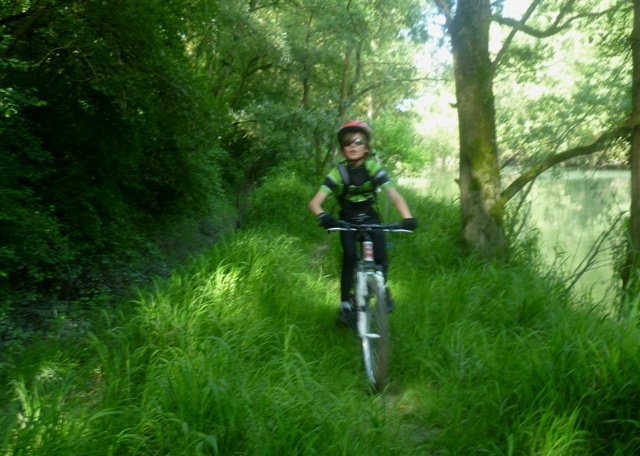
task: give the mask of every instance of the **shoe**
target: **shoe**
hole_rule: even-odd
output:
[[[395,307],[394,304],[394,302],[391,296],[389,295],[387,295],[387,301],[386,299],[387,309],[387,313],[392,313]]]
[[[336,321],[336,325],[339,327],[344,327],[352,329],[355,329],[356,327],[357,314],[350,302],[346,301],[343,301],[340,306],[340,307]]]
[[[393,298],[392,298],[390,290],[387,287],[386,292],[386,299],[387,309],[387,313],[392,313],[395,307]]]

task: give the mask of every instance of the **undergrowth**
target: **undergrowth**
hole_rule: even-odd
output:
[[[313,189],[294,176],[271,179],[252,200],[250,226],[225,238],[166,278],[138,290],[137,297],[95,316],[94,331],[42,340],[29,347],[4,377],[0,422],[0,454],[5,455],[170,455],[279,455],[283,454],[404,455],[445,454],[626,455],[640,450],[640,420],[636,405],[640,400],[640,333],[634,321],[610,319],[573,300],[563,287],[563,280],[521,252],[509,261],[488,263],[465,252],[458,240],[457,209],[452,202],[425,200],[405,191],[421,226],[414,235],[389,237],[390,280],[397,306],[391,317],[393,352],[388,390],[377,396],[368,392],[354,335],[335,329],[333,322],[338,300],[338,239],[321,230],[304,206]]]

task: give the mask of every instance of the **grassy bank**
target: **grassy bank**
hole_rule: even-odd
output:
[[[90,330],[82,330],[71,321],[55,336],[32,345],[20,359],[5,363],[0,421],[0,455],[281,455],[286,454],[371,455],[480,454],[591,455],[632,454],[640,448],[640,416],[636,405],[640,400],[640,332],[632,321],[615,321],[570,300],[558,279],[535,263],[535,253],[522,248],[508,264],[487,264],[464,254],[459,245],[456,207],[413,198],[412,205],[422,227],[415,235],[392,237],[390,281],[398,304],[391,318],[393,354],[388,391],[378,397],[368,394],[354,335],[336,329],[333,322],[338,299],[338,240],[319,229],[303,207],[312,190],[294,178],[273,180],[252,201],[252,226],[224,240],[171,276],[139,291],[135,299],[95,316]]]

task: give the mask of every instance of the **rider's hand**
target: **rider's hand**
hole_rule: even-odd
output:
[[[406,218],[402,220],[401,224],[402,228],[403,228],[410,231],[414,231],[417,227],[417,220],[414,218]]]
[[[326,229],[336,227],[338,224],[337,220],[335,219],[329,214],[325,212],[322,212],[322,213],[318,215],[318,218],[320,225]]]

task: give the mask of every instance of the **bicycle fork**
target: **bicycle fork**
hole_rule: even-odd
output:
[[[357,325],[358,333],[361,338],[380,338],[380,334],[370,333],[369,330],[369,323],[368,321],[369,315],[367,311],[369,304],[369,295],[368,280],[374,280],[377,282],[379,289],[384,289],[384,278],[381,271],[377,271],[357,270],[356,289],[357,319]]]

